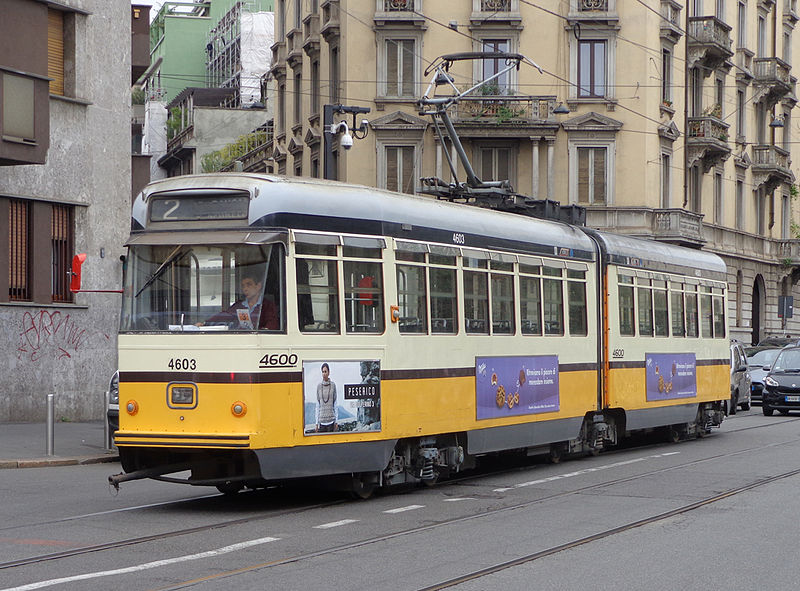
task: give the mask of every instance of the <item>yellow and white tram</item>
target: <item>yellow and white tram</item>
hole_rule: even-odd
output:
[[[511,214],[327,181],[231,173],[171,178],[149,184],[134,202],[119,336],[120,428],[114,435],[125,473],[110,478],[112,483],[144,477],[236,490],[294,478],[337,475],[361,491],[402,482],[431,480],[474,464],[475,457],[510,450],[560,455],[599,450],[633,431],[665,427],[676,437],[702,435],[721,423],[729,388],[725,264],[712,254]],[[170,476],[190,469],[188,480]]]

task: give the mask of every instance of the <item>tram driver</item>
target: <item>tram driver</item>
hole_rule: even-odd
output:
[[[263,286],[263,280],[253,272],[246,272],[242,275],[241,284],[241,290],[245,297],[231,306],[227,310],[219,312],[213,315],[204,322],[199,322],[195,326],[203,326],[207,323],[227,323],[238,329],[249,330],[258,329],[276,330],[280,329],[276,305],[269,299],[264,299]]]

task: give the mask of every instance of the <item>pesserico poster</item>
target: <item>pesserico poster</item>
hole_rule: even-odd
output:
[[[559,411],[560,406],[559,397],[559,365],[557,356],[516,356],[512,357],[476,357],[476,381],[477,419],[484,419]]]
[[[648,401],[670,400],[679,398],[696,397],[697,393],[696,378],[696,359],[694,353],[670,353],[666,354],[645,354],[646,370],[646,397]]]
[[[304,435],[311,435],[344,432],[381,431],[380,360],[364,360],[362,361],[303,361]]]

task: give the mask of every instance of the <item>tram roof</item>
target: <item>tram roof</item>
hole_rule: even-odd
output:
[[[491,248],[521,252],[532,251],[535,244],[542,254],[557,254],[569,248],[569,257],[593,259],[594,248],[590,239],[578,228],[563,223],[440,201],[431,198],[397,193],[372,187],[336,182],[247,173],[225,173],[174,177],[154,182],[147,186],[134,205],[134,217],[145,228],[146,201],[150,195],[180,190],[185,191],[208,189],[249,190],[254,197],[250,205],[249,221],[252,226],[287,226],[293,228],[361,234],[385,234],[412,240],[418,239],[453,244],[453,233],[464,234],[466,242],[461,246]]]

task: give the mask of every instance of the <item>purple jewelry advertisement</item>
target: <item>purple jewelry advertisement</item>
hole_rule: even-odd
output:
[[[557,356],[516,356],[512,357],[476,357],[476,386],[477,420],[534,414],[558,411],[560,407],[559,394],[559,365]]]
[[[696,397],[697,393],[696,378],[696,359],[694,353],[670,353],[668,354],[646,354],[645,358],[646,366],[646,396],[648,401],[670,400],[680,398]]]

